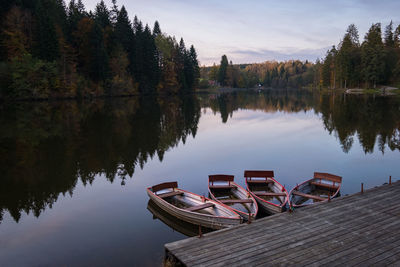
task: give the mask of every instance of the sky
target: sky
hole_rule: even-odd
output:
[[[400,22],[400,0],[337,0],[333,1],[315,0],[294,0],[274,1],[248,0],[244,1],[232,0],[141,0],[117,0],[118,7],[125,6],[131,19],[136,15],[144,24],[148,24],[153,27],[155,20],[159,21],[162,31],[179,39],[183,37],[187,47],[193,44],[197,51],[199,60],[201,65],[219,64],[222,55],[226,54],[233,63],[252,63],[273,60],[281,61],[295,59],[314,61],[318,58],[323,58],[329,48],[339,43],[349,25],[353,23],[358,27],[361,42],[372,23],[380,22],[384,28],[392,20],[396,27]],[[100,0],[83,0],[87,9],[91,11]],[[106,5],[111,7],[111,0],[105,0]]]

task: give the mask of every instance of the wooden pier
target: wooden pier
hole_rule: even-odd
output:
[[[244,224],[231,228],[205,234],[202,238],[194,237],[166,244],[165,249],[166,257],[171,262],[188,266],[248,266],[265,265],[269,266],[292,265],[301,266],[306,265],[351,266],[355,265],[364,266],[400,265],[400,182],[396,182],[364,191],[364,192],[338,198],[326,203],[322,203],[292,211],[260,219],[249,224]]]

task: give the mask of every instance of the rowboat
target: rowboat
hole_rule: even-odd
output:
[[[163,183],[147,188],[147,193],[151,200],[165,211],[181,220],[194,224],[213,229],[220,229],[229,227],[240,224],[242,220],[241,216],[227,206],[224,205],[205,197],[179,188],[177,182],[166,182],[168,183]]]
[[[161,221],[168,226],[174,231],[180,232],[181,233],[186,236],[191,237],[199,235],[199,227],[201,227],[201,232],[202,234],[207,233],[213,231],[212,229],[207,228],[192,224],[185,221],[179,219],[166,212],[157,205],[151,200],[149,200],[147,208],[153,215],[153,220],[157,220],[157,219]]]
[[[246,182],[247,190],[251,193],[261,207],[268,213],[279,213],[285,211],[288,200],[288,193],[284,186],[274,179],[274,171],[267,171],[245,170],[244,175]]]
[[[339,193],[342,181],[342,177],[328,173],[314,172],[314,178],[308,180],[300,184],[293,188],[290,192],[290,206],[295,208],[309,205],[318,202],[325,202],[332,198],[336,197]]]
[[[258,206],[256,201],[252,195],[246,190],[241,186],[234,182],[234,175],[209,175],[209,180],[208,187],[209,193],[212,199],[223,204],[230,206],[234,211],[247,220],[252,220],[256,217],[258,210]]]

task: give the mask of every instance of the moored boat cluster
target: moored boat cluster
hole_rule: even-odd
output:
[[[244,174],[246,189],[241,186],[234,181],[234,176],[225,174],[209,175],[208,186],[209,194],[209,198],[178,188],[177,182],[169,182],[163,183],[147,188],[147,193],[152,201],[162,209],[173,216],[190,223],[212,229],[221,229],[242,223],[245,221],[251,221],[255,219],[258,213],[259,208],[269,214],[279,213],[291,209],[305,206],[318,202],[325,202],[339,195],[342,179],[342,177],[327,173],[315,172],[314,177],[297,185],[289,192],[274,177],[274,171],[246,170]]]

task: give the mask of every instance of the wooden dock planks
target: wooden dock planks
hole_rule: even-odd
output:
[[[396,197],[400,194],[400,181],[389,185],[385,185],[352,195],[335,199],[330,202],[316,204],[299,209],[292,213],[278,214],[258,220],[248,225],[242,225],[206,234],[201,238],[195,237],[171,243],[165,245],[166,253],[187,266],[221,266],[229,264],[233,266],[246,265],[252,266],[261,265],[294,265],[298,266],[311,265],[317,266],[322,265],[358,265],[362,266],[394,264],[400,260],[400,198]]]

